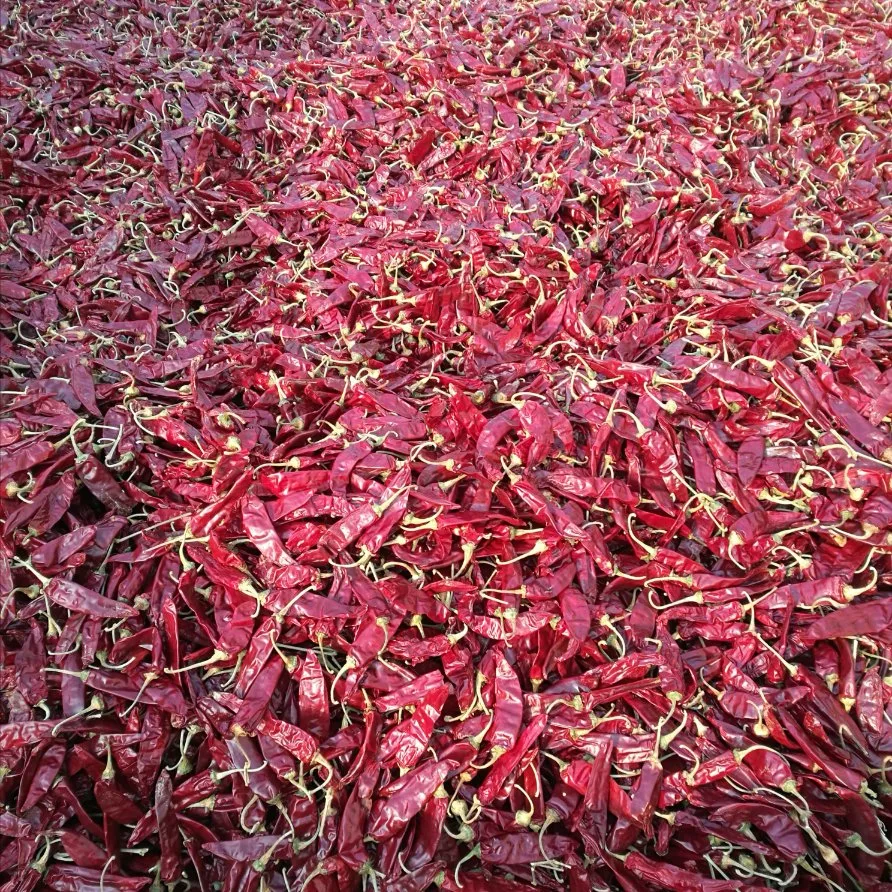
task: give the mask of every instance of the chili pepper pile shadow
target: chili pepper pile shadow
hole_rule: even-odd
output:
[[[749,4],[626,2],[264,0],[64,2],[28,0],[0,10],[0,349],[0,891],[405,892],[880,890],[891,888],[892,624],[892,260],[889,9],[868,0]]]

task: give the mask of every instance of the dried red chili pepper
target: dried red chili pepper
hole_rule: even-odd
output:
[[[369,816],[368,835],[379,842],[400,832],[416,815],[444,781],[449,770],[448,761],[429,761],[409,772],[397,781],[379,789],[378,794],[381,798],[377,799],[372,808]]]
[[[282,24],[276,4],[235,4],[202,17],[185,7],[110,19],[97,8],[36,1],[11,16],[0,165],[8,195],[0,212],[0,612],[5,696],[0,704],[0,792],[24,814],[0,860],[0,888],[134,888],[180,881],[200,889],[520,889],[874,887],[889,879],[882,819],[890,703],[882,668],[892,656],[885,595],[892,577],[888,332],[886,83],[882,17],[869,5],[731,9],[646,3],[608,9],[595,43],[586,10],[528,2],[461,13],[438,0],[347,14],[310,0]],[[195,48],[219,39],[222,26],[228,52],[183,70]]]

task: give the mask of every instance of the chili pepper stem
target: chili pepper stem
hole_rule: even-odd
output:
[[[807,873],[819,879],[827,884],[828,888],[834,889],[838,892],[847,892],[847,890],[832,880],[824,873],[815,867],[811,866],[805,858],[800,858],[796,863],[798,867]],[[822,850],[827,848],[821,845]]]
[[[480,856],[481,852],[481,848],[479,844],[477,844],[464,856],[457,863],[454,869],[454,877],[455,885],[460,888],[464,888],[464,884],[459,881],[459,871],[464,863]]]
[[[529,827],[535,814],[536,808],[531,797],[522,784],[515,784],[513,788],[521,793],[526,800],[529,806],[529,810],[525,811],[519,810],[515,812],[514,817],[515,823],[524,828]]]
[[[247,781],[247,775],[265,770],[268,766],[268,762],[264,761],[261,765],[251,768],[246,765],[240,768],[234,768],[219,772],[213,772],[213,777],[215,782],[230,776],[237,774],[241,775]]]
[[[55,737],[58,732],[58,729],[68,722],[75,720],[80,717],[93,712],[102,712],[105,708],[103,701],[98,695],[93,695],[89,704],[81,710],[63,719],[56,724],[51,731],[51,736]]]
[[[511,559],[507,560],[495,559],[495,563],[499,566],[504,566],[512,564],[533,556],[540,554],[548,550],[548,544],[543,540],[538,540],[530,550]]]
[[[43,835],[43,847],[39,856],[29,864],[30,869],[42,876],[45,872],[53,846],[56,841],[48,836]]]
[[[325,875],[329,872],[325,867],[324,861],[320,861],[306,877],[301,885],[299,892],[304,892],[312,880],[321,875]]]
[[[30,573],[36,577],[43,586],[47,585],[50,581],[50,577],[45,576],[35,569],[32,564],[30,559],[25,559],[15,558],[11,563],[12,567],[27,569]]]
[[[661,605],[654,602],[652,598],[652,589],[648,586],[647,591],[648,593],[647,598],[648,602],[653,609],[659,611],[668,609],[685,604],[690,603],[701,605],[704,603],[704,596],[703,592],[697,592],[691,596],[674,601]]]
[[[281,835],[267,850],[267,851],[252,863],[252,869],[259,874],[264,873],[273,854],[280,844],[293,835],[293,826],[290,831]],[[255,801],[257,797],[255,795],[250,802]],[[243,808],[242,814],[245,812]]]
[[[215,649],[212,655],[205,660],[175,669],[165,668],[164,671],[167,674],[179,674],[207,666],[221,661],[230,659],[231,655],[223,651]]]
[[[335,689],[338,682],[344,675],[356,668],[358,664],[353,656],[347,655],[344,663],[333,678],[330,687],[330,702],[334,705],[339,702],[336,697]]]
[[[633,511],[629,516],[627,522],[627,531],[630,539],[642,549],[650,560],[655,560],[658,551],[653,547],[642,541],[635,533],[633,529],[632,523],[636,516]]]

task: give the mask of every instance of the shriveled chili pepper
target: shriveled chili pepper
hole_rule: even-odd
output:
[[[378,841],[386,839],[401,831],[418,813],[443,782],[449,770],[449,764],[444,761],[434,761],[430,760],[405,775],[397,782],[379,789],[380,798],[373,805],[369,816],[368,835]]]

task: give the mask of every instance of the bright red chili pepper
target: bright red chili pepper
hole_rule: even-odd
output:
[[[892,699],[884,668],[892,658],[888,592],[892,579],[887,177],[884,20],[871,4],[728,7],[641,2],[607,8],[595,39],[587,10],[548,1],[462,12],[440,1],[377,5],[354,15],[308,0],[281,29],[280,10],[233,0],[221,32],[227,53],[190,65],[221,24],[186,7],[108,19],[97,6],[35,1],[9,17],[0,167],[6,194],[0,214],[0,679],[0,792],[13,811],[1,817],[0,889],[127,889],[179,883],[201,889],[448,890],[872,888],[890,880],[883,809]]]

